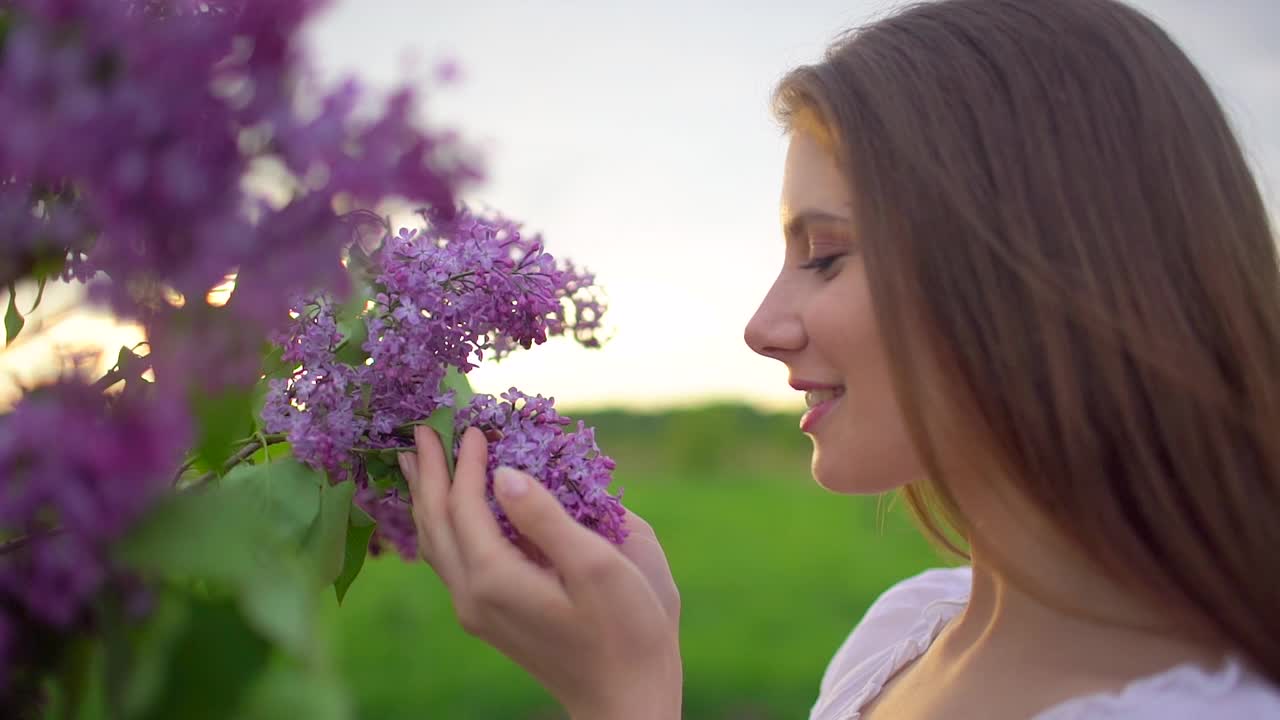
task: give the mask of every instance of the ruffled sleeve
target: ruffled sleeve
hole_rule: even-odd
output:
[[[924,651],[944,623],[961,610],[969,595],[971,580],[970,567],[932,569],[894,585],[877,599],[835,653],[822,678],[819,696],[810,713],[810,720],[830,720],[857,716],[852,713],[902,666]]]

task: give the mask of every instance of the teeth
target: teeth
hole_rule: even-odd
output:
[[[814,407],[822,403],[840,396],[844,394],[844,388],[832,388],[830,389],[814,390],[806,391],[805,396],[806,405],[810,408]]]

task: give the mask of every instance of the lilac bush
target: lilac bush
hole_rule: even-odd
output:
[[[214,385],[252,379],[251,366],[234,361],[239,351],[226,335],[206,332],[163,301],[165,290],[198,299],[238,269],[235,297],[222,321],[266,329],[285,313],[291,293],[324,287],[347,292],[338,254],[350,231],[333,210],[336,198],[375,199],[391,196],[450,209],[455,187],[477,175],[450,134],[424,132],[411,123],[412,93],[399,92],[374,122],[356,123],[359,86],[350,82],[320,98],[314,118],[299,112],[296,86],[305,79],[294,40],[301,23],[320,5],[314,0],[179,2],[105,0],[15,0],[7,17],[4,59],[0,69],[0,199],[1,284],[8,284],[45,262],[66,263],[62,275],[88,281],[101,272],[111,279],[92,286],[121,315],[142,321],[152,333],[168,337],[153,360],[170,377]],[[295,178],[295,196],[280,208],[248,193],[241,182],[255,163],[277,162]],[[183,345],[201,345],[201,354],[167,355]]]
[[[425,130],[414,120],[415,94],[401,89],[372,113],[358,82],[318,88],[297,46],[298,31],[323,3],[319,0],[11,0],[0,4],[0,287],[7,287],[6,346],[24,327],[17,285],[54,282],[85,282],[90,301],[144,327],[147,351],[122,347],[116,367],[95,382],[73,375],[27,391],[0,420],[0,706],[6,716],[76,716],[96,696],[112,717],[187,717],[192,707],[210,716],[314,716],[313,709],[251,705],[266,698],[334,697],[297,690],[310,682],[329,688],[314,636],[316,591],[332,584],[340,601],[370,552],[390,548],[414,557],[414,528],[394,455],[412,445],[412,425],[432,425],[453,451],[462,429],[476,424],[490,437],[489,472],[502,463],[526,469],[552,489],[575,519],[616,543],[625,538],[620,500],[607,492],[614,463],[600,452],[591,430],[557,414],[550,399],[519,393],[473,396],[465,375],[477,365],[562,335],[598,348],[604,307],[592,273],[547,253],[541,239],[507,218],[460,209],[457,196],[480,176],[456,132]],[[375,210],[388,201],[420,208],[424,227],[394,232]],[[205,300],[208,291],[232,278],[235,284],[226,303]],[[292,658],[292,675],[269,672],[276,654]],[[284,193],[260,194],[265,172]],[[517,534],[494,504],[502,531],[514,541]],[[325,716],[348,716],[338,700]]]

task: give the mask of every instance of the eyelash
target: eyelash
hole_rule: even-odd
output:
[[[820,273],[824,273],[830,270],[836,261],[845,255],[841,253],[814,258],[801,265],[800,268],[808,270],[816,270]]]

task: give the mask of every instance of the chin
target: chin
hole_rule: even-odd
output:
[[[819,447],[815,445],[811,466],[811,472],[818,485],[833,493],[849,495],[876,495],[895,490],[910,483],[912,476],[912,472],[885,472],[885,463],[848,455],[842,456],[825,455]]]

